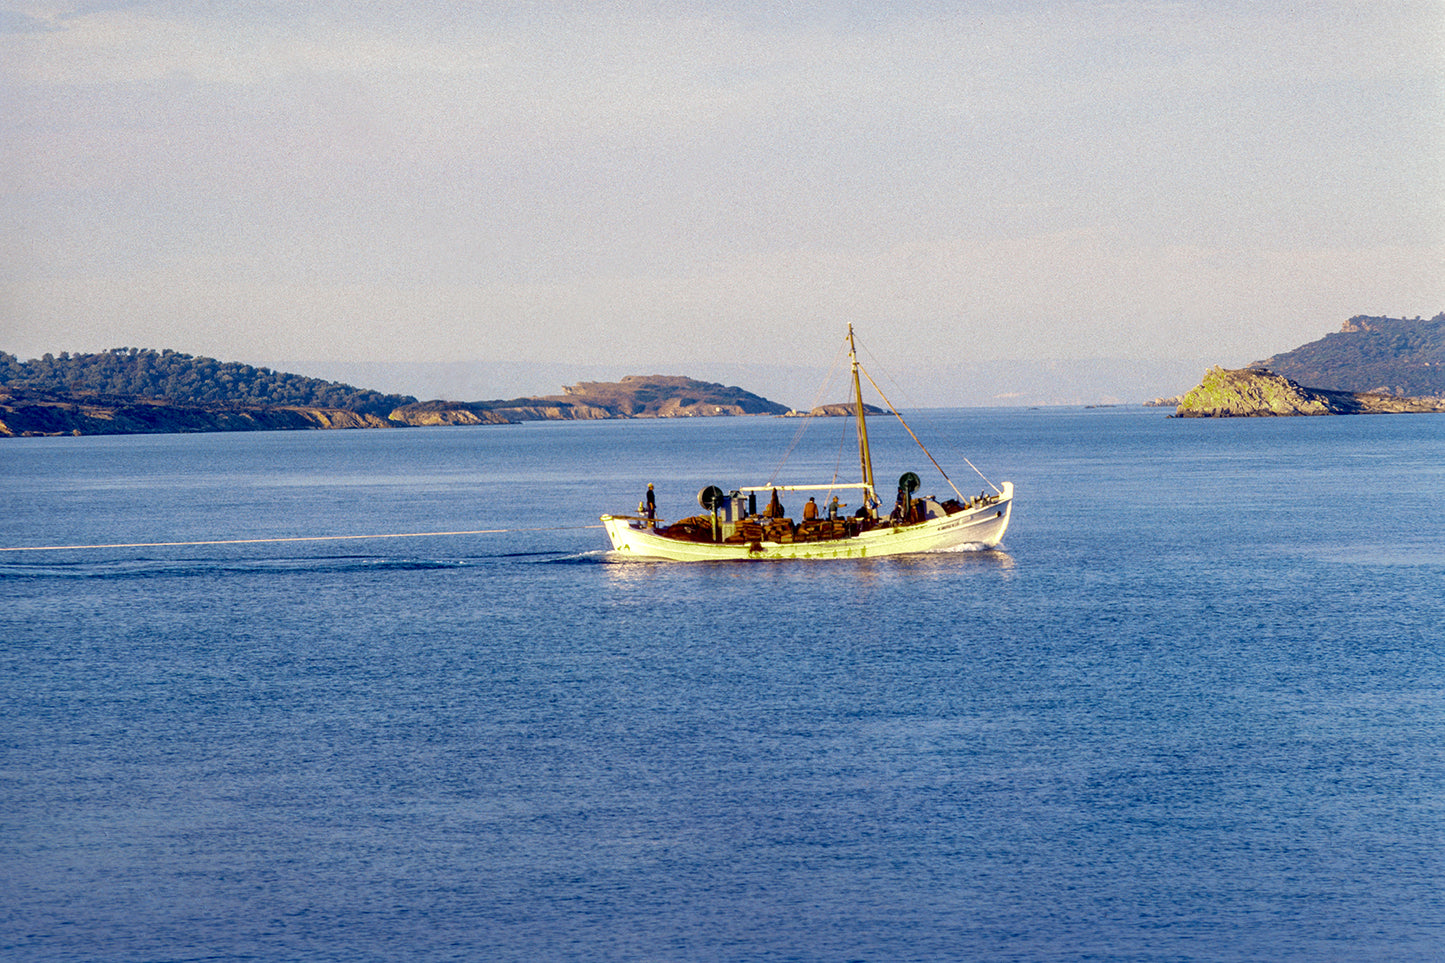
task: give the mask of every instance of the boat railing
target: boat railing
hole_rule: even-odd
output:
[[[664,527],[667,523],[665,519],[659,516],[649,520],[646,515],[631,515],[610,513],[600,517],[602,521],[613,520],[626,522],[630,524],[635,523],[646,523],[650,522],[656,527]]]

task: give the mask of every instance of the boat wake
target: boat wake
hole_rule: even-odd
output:
[[[612,562],[616,560],[616,553],[606,549],[598,549],[575,553],[558,554],[543,560],[546,564],[587,565]]]
[[[449,559],[400,558],[381,556],[325,556],[318,557],[253,558],[247,559],[209,557],[180,559],[136,558],[109,560],[81,560],[58,563],[53,561],[0,565],[0,579],[55,580],[139,580],[224,575],[280,575],[429,570],[461,568],[468,564],[467,560]]]

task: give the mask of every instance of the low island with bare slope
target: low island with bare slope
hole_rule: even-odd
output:
[[[562,395],[479,402],[430,401],[408,404],[390,412],[390,419],[408,425],[500,424],[542,420],[588,420],[622,418],[714,417],[787,414],[789,408],[742,389],[680,376],[655,375],[647,376],[627,376],[618,382],[584,382],[564,387]]]

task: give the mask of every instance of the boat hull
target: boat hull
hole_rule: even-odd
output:
[[[1000,496],[986,505],[908,525],[879,527],[855,536],[807,542],[779,542],[763,540],[750,543],[693,542],[663,536],[646,527],[646,522],[634,516],[600,516],[615,552],[618,556],[677,561],[747,561],[867,558],[998,546],[1010,522],[1013,493],[1012,482],[1004,482]]]

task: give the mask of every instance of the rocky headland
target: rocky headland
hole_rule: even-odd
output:
[[[1180,399],[1174,417],[1241,417],[1445,412],[1445,398],[1413,398],[1373,392],[1357,392],[1305,387],[1288,378],[1264,368],[1229,370],[1217,366],[1207,372],[1200,384]]]

